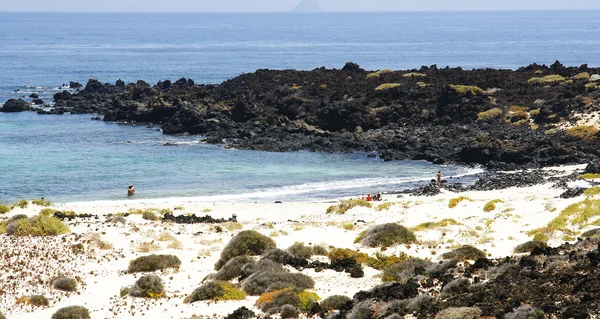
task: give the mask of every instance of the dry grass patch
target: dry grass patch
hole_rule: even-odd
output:
[[[400,86],[400,84],[398,83],[385,83],[380,85],[374,90],[379,91],[381,91],[390,89],[395,88]]]
[[[368,79],[374,79],[379,78],[382,74],[393,73],[393,71],[389,69],[383,69],[372,73],[370,73],[365,77]]]
[[[584,191],[584,195],[590,197],[595,196],[600,194],[600,186],[597,186],[589,188]]]
[[[590,73],[588,72],[582,72],[572,77],[572,79],[579,80],[586,80],[590,78]]]
[[[461,202],[466,200],[472,202],[473,200],[465,196],[461,196],[459,197],[450,199],[449,202],[448,207],[450,208],[454,208]]]
[[[153,241],[137,241],[134,246],[134,250],[145,253],[152,252],[156,251],[161,249],[160,245],[159,245]]]
[[[371,202],[367,202],[366,200],[358,199],[352,199],[348,200],[344,200],[342,201],[337,205],[333,205],[327,208],[326,213],[328,214],[332,213],[343,214],[347,212],[350,209],[358,206],[363,207],[372,208],[372,206]]]
[[[484,205],[483,210],[485,212],[490,212],[495,210],[496,209],[496,205],[495,204],[499,203],[503,203],[503,201],[499,199],[495,199],[490,201]]]
[[[442,227],[446,227],[452,225],[462,225],[462,224],[453,219],[449,218],[451,219],[444,219],[440,221],[436,222],[428,222],[422,223],[410,229],[413,231],[422,231],[429,230]]]
[[[593,126],[577,126],[568,129],[564,132],[568,135],[582,140],[592,140],[598,138],[598,128],[597,128]]]
[[[492,109],[482,112],[478,113],[478,121],[486,121],[492,119],[498,118],[502,116],[503,112],[504,111],[500,108],[492,108]]]
[[[544,84],[549,83],[560,82],[565,81],[565,77],[558,75],[546,75],[548,76],[540,77],[533,77],[528,80],[529,85],[530,84],[536,84],[540,83]]]
[[[483,94],[483,90],[479,87],[477,86],[457,85],[450,85],[451,90],[452,89],[457,93],[463,95],[473,95],[471,96],[479,95]]]
[[[577,177],[579,179],[600,179],[600,174],[594,173],[585,173],[587,174],[582,174]]]

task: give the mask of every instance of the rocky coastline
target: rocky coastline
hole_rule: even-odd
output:
[[[23,100],[8,100],[1,111],[34,110],[41,114],[100,114],[106,122],[152,123],[160,126],[165,134],[195,134],[205,137],[207,142],[238,148],[271,151],[291,151],[303,149],[326,152],[376,151],[384,160],[426,160],[437,164],[452,163],[484,166],[489,169],[507,170],[583,163],[596,160],[600,154],[597,125],[600,107],[600,69],[586,66],[565,67],[558,61],[550,66],[534,64],[514,70],[443,68],[433,66],[401,71],[382,70],[365,72],[358,64],[348,63],[340,70],[320,68],[310,71],[282,70],[263,70],[241,75],[218,85],[198,85],[192,79],[167,80],[151,85],[143,81],[128,84],[120,80],[113,85],[92,79],[81,89],[54,94],[55,105],[50,111],[33,107]]]

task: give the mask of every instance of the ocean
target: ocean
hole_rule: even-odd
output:
[[[27,97],[35,91],[45,102],[71,80],[86,83],[90,77],[105,82],[144,80],[152,84],[165,79],[192,78],[198,83],[219,83],[242,73],[264,68],[309,70],[319,67],[340,68],[348,61],[356,62],[366,69],[407,69],[430,65],[470,68],[517,68],[531,63],[550,64],[557,60],[566,65],[600,66],[600,11],[482,12],[262,14],[38,13],[0,13],[0,104],[10,98]],[[365,154],[333,154],[304,152],[274,153],[224,149],[220,146],[202,144],[197,136],[166,136],[154,127],[120,125],[90,120],[91,115],[39,116],[33,113],[0,114],[0,202],[7,203],[23,198],[44,197],[56,201],[107,200],[124,199],[127,185],[134,184],[138,191],[136,198],[195,197],[226,201],[318,200],[399,190],[431,178],[440,169],[448,176],[461,176],[481,171],[475,167],[438,166],[423,162],[404,161],[384,162]]]

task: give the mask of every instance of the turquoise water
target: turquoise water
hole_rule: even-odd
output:
[[[166,197],[201,197],[207,200],[242,201],[255,201],[327,199],[402,188],[411,185],[410,181],[433,178],[439,167],[423,162],[405,161],[385,162],[367,157],[366,153],[350,154],[337,154],[302,152],[277,153],[227,149],[217,146],[204,144],[195,136],[165,136],[154,128],[90,121],[90,115],[66,115],[42,116],[27,112],[0,115],[0,134],[2,141],[0,152],[0,169],[3,173],[0,201],[8,203],[19,199],[44,197],[56,201],[71,201],[124,199],[128,184],[134,184],[137,190],[136,199]],[[446,165],[443,169],[446,175],[462,175],[474,170]]]
[[[468,12],[389,13],[257,14],[160,14],[0,13],[0,104],[9,98],[26,97],[34,91],[47,101],[69,81],[86,82],[90,77],[106,82],[144,80],[152,84],[165,79],[192,78],[198,83],[218,83],[241,73],[263,68],[287,69],[340,68],[349,60],[369,69],[402,69],[434,64],[441,66],[516,68],[533,63],[550,64],[558,59],[566,65],[588,64],[600,67],[600,11],[549,12]],[[367,154],[273,153],[233,150],[200,143],[197,136],[164,136],[157,129],[104,123],[90,120],[91,115],[40,116],[30,113],[0,114],[0,202],[43,196],[56,201],[122,199],[128,184],[135,184],[140,198],[198,196],[213,200],[300,200],[330,198],[398,189],[412,185],[410,181],[430,179],[439,168],[423,162],[386,162],[367,158]],[[460,167],[441,167],[446,175],[461,175],[474,170]],[[178,146],[164,146],[168,141]]]

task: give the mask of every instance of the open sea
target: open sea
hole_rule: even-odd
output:
[[[34,91],[46,102],[70,80],[85,84],[90,77],[105,82],[144,80],[152,84],[165,79],[192,78],[198,83],[219,83],[240,74],[261,68],[286,69],[340,68],[349,60],[367,69],[399,69],[418,68],[422,65],[459,66],[466,68],[517,68],[531,63],[550,64],[557,60],[566,65],[600,66],[600,11],[540,12],[439,12],[419,13],[215,14],[39,13],[0,13],[0,104],[10,98],[26,97]],[[431,165],[427,163],[406,161],[384,162],[363,154],[333,154],[304,152],[274,153],[225,149],[201,143],[196,136],[166,136],[153,127],[121,125],[90,120],[91,115],[39,116],[33,113],[0,114],[0,203],[8,203],[25,198],[42,197],[59,202],[72,201],[125,199],[127,185],[134,184],[138,192],[135,198],[200,197],[210,201],[289,201],[327,199],[403,189],[430,178],[440,169],[447,176],[465,176],[481,170],[476,168]]]

